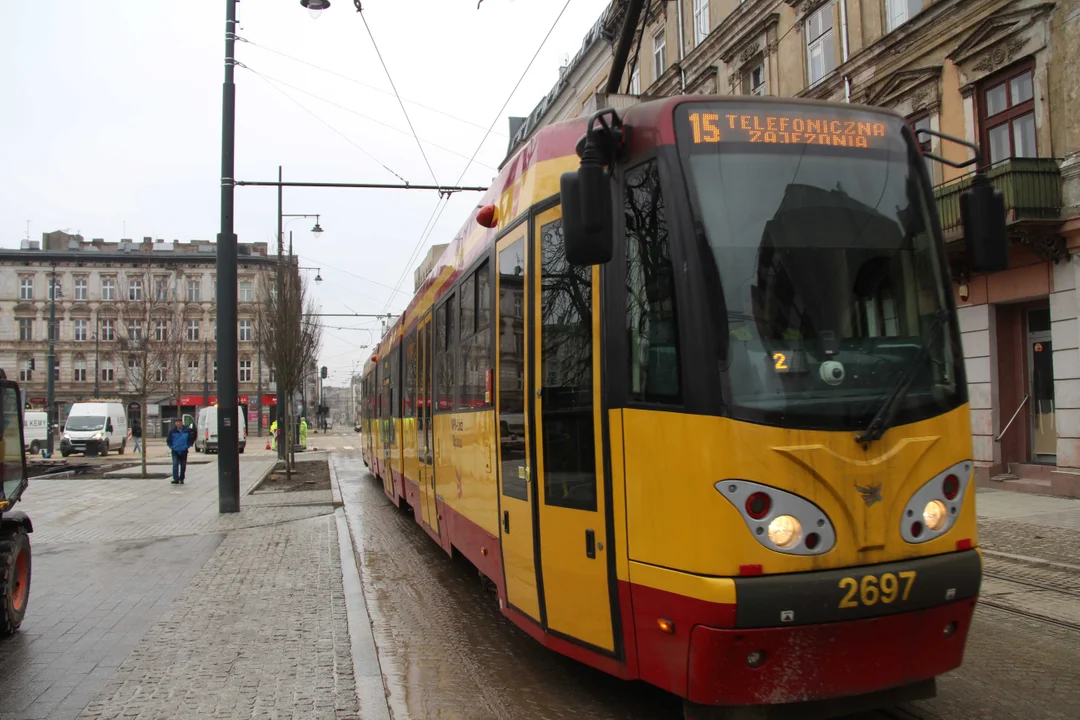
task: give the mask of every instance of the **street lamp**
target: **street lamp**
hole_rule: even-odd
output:
[[[324,9],[330,8],[330,0],[301,0],[301,5],[308,9],[310,16],[314,19],[318,19]]]
[[[299,270],[315,270],[317,274],[313,281],[317,284],[319,284],[324,280],[321,276],[321,268],[307,267],[298,267]]]
[[[236,127],[235,121],[236,97],[234,77],[236,64],[235,51],[237,22],[236,11],[237,0],[226,0],[224,76],[223,88],[220,199],[220,229],[217,239],[217,302],[220,327],[217,350],[219,368],[218,397],[225,400],[218,413],[219,452],[218,471],[219,513],[231,513],[240,511],[240,489],[238,439],[238,402],[239,394],[237,327],[237,237],[234,230],[235,151]],[[330,4],[329,0],[300,0],[315,18]]]

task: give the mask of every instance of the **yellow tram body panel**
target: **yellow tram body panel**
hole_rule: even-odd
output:
[[[954,527],[939,538],[913,545],[903,540],[900,529],[904,507],[915,491],[943,470],[972,457],[969,408],[965,404],[946,414],[894,428],[864,451],[851,433],[796,430],[739,422],[724,418],[627,409],[622,411],[627,541],[630,561],[706,576],[738,576],[743,565],[761,565],[763,574],[804,572],[912,559],[956,551],[961,538],[977,544],[974,491],[965,493],[962,509]],[[792,555],[774,552],[756,541],[737,509],[720,495],[713,483],[727,479],[749,480],[800,495],[819,506],[836,527],[837,544],[821,555]],[[870,504],[859,488],[871,491]]]
[[[492,439],[496,436],[494,412],[488,410],[434,415],[434,426],[436,494],[438,498],[455,511],[497,538],[499,532],[495,447]]]

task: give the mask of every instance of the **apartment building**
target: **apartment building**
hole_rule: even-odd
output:
[[[0,249],[0,367],[21,384],[27,403],[38,408],[46,407],[49,339],[55,337],[54,395],[61,424],[71,403],[95,397],[123,398],[133,419],[147,390],[147,434],[157,434],[162,420],[216,402],[216,245],[210,241],[167,242],[150,238],[112,242],[55,232],[44,234],[41,242],[23,241],[20,250]],[[257,432],[257,408],[263,407],[263,427],[268,425],[276,402],[274,381],[256,345],[258,300],[264,287],[273,287],[277,257],[268,256],[267,243],[239,244],[238,297],[239,387],[251,434]],[[56,323],[48,327],[54,292]]]

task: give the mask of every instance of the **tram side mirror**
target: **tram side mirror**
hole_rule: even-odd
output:
[[[972,271],[986,273],[1004,271],[1009,267],[1009,242],[1006,224],[1006,210],[1002,193],[994,188],[986,177],[980,173],[976,175],[970,188],[960,195],[960,206],[966,254]]]
[[[608,172],[601,164],[594,165],[583,162],[578,171],[565,173],[560,178],[560,192],[563,214],[563,240],[567,262],[577,266],[590,266],[609,262],[613,254],[613,224],[611,190],[611,183]]]

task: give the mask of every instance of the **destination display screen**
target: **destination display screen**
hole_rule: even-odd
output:
[[[872,150],[894,148],[897,136],[894,123],[882,115],[840,107],[771,103],[719,102],[683,104],[675,110],[675,119],[679,137],[692,146],[691,151],[737,143],[772,145],[811,145]]]

